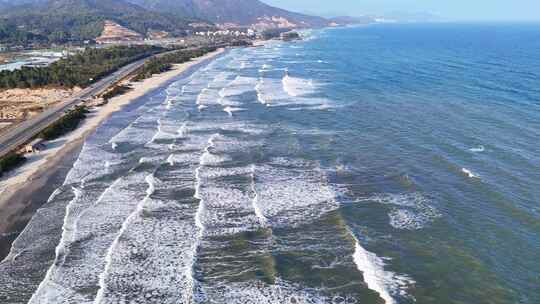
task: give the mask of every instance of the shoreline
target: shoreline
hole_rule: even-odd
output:
[[[188,62],[180,64],[175,64],[171,70],[153,76],[140,82],[123,81],[119,84],[129,84],[133,88],[124,94],[111,98],[106,104],[96,107],[92,107],[88,115],[75,130],[57,139],[46,142],[47,148],[40,153],[28,155],[28,160],[21,166],[0,179],[0,262],[8,253],[12,243],[35,213],[47,200],[54,190],[49,181],[53,176],[60,175],[61,184],[77,157],[86,139],[90,135],[106,120],[114,113],[121,110],[132,102],[158,88],[202,62],[212,59],[225,51],[225,49],[219,49],[201,57],[195,58]]]

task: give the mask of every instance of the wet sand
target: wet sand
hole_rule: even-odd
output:
[[[6,200],[8,203],[4,205],[4,209],[0,210],[0,231],[4,231],[0,235],[0,261],[9,253],[12,243],[23,230],[34,214],[48,199],[55,189],[61,186],[67,174],[72,167],[77,158],[82,146],[83,141],[79,140],[70,144],[65,149],[63,155],[59,155],[50,161],[47,167],[43,167],[35,174],[35,178],[25,184],[25,186],[10,190],[3,194],[2,200]]]

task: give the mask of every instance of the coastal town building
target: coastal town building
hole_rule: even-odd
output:
[[[243,37],[253,37],[257,34],[256,33],[253,29],[231,30],[226,29],[228,30],[208,31],[200,31],[195,33],[195,35],[200,36],[205,36],[209,37],[214,36],[212,37],[218,36],[222,36]]]

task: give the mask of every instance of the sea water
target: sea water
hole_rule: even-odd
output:
[[[262,47],[230,50],[220,57],[195,68],[115,114],[88,139],[62,187],[56,190],[15,242],[10,254],[0,266],[1,303],[536,303],[540,302],[538,274],[540,270],[540,85],[540,26],[532,24],[444,24],[440,25],[385,25],[319,30],[304,33],[303,42],[270,42]]]

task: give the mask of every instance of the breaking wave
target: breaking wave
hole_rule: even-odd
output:
[[[373,253],[366,250],[361,246],[357,238],[353,236],[355,243],[355,249],[353,257],[355,263],[359,271],[363,274],[365,283],[366,283],[369,289],[376,291],[385,302],[387,304],[392,304],[397,303],[393,296],[398,295],[403,297],[407,295],[406,291],[408,287],[415,283],[412,279],[405,275],[399,275],[391,271],[385,270],[385,265],[384,260]]]

